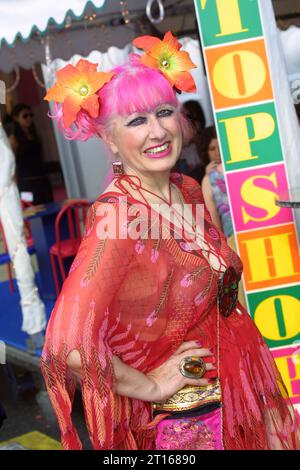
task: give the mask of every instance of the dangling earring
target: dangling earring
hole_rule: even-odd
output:
[[[124,170],[123,163],[120,161],[114,161],[112,164],[113,168],[113,172],[115,176],[118,176],[124,174]]]

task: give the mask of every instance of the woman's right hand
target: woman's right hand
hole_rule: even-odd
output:
[[[188,356],[194,356],[203,358],[213,356],[212,352],[208,349],[200,348],[198,343],[195,341],[189,341],[182,344],[167,361],[157,368],[146,374],[148,379],[150,379],[154,384],[154,390],[152,398],[152,401],[159,402],[163,402],[187,385],[205,385],[209,384],[209,380],[203,378],[199,379],[192,379],[184,377],[181,373],[179,367],[182,360]],[[212,363],[206,363],[206,370],[208,371],[217,369]]]
[[[210,382],[204,378],[195,380],[184,377],[180,372],[179,367],[181,360],[187,356],[208,357],[213,355],[209,349],[200,348],[198,343],[194,341],[190,341],[182,344],[167,361],[157,368],[145,374],[129,366],[123,362],[114,354],[112,358],[115,378],[115,392],[123,396],[150,402],[160,402],[166,400],[186,385],[206,385]],[[82,379],[80,354],[78,350],[72,350],[67,358],[67,365],[79,379]],[[209,361],[206,365],[207,372],[216,369]]]
[[[211,172],[216,170],[220,162],[214,161],[211,162],[206,166],[205,171],[206,175],[209,175]]]

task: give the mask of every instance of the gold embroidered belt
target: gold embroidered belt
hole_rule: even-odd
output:
[[[162,403],[152,403],[153,410],[156,412],[178,412],[186,410],[191,410],[203,406],[214,403],[221,403],[221,390],[218,378],[213,384],[209,384],[204,386],[198,386],[188,385],[179,391],[166,401]]]

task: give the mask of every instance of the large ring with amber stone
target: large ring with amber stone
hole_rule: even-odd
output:
[[[206,365],[204,361],[200,357],[192,356],[188,356],[184,358],[183,358],[179,365],[179,368],[180,372],[184,377],[192,379],[199,379],[205,374],[206,370]]]

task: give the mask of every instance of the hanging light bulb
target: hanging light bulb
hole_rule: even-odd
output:
[[[120,0],[120,4],[122,16],[123,16],[124,22],[126,25],[130,23],[129,11],[128,7],[127,2],[126,0]]]

